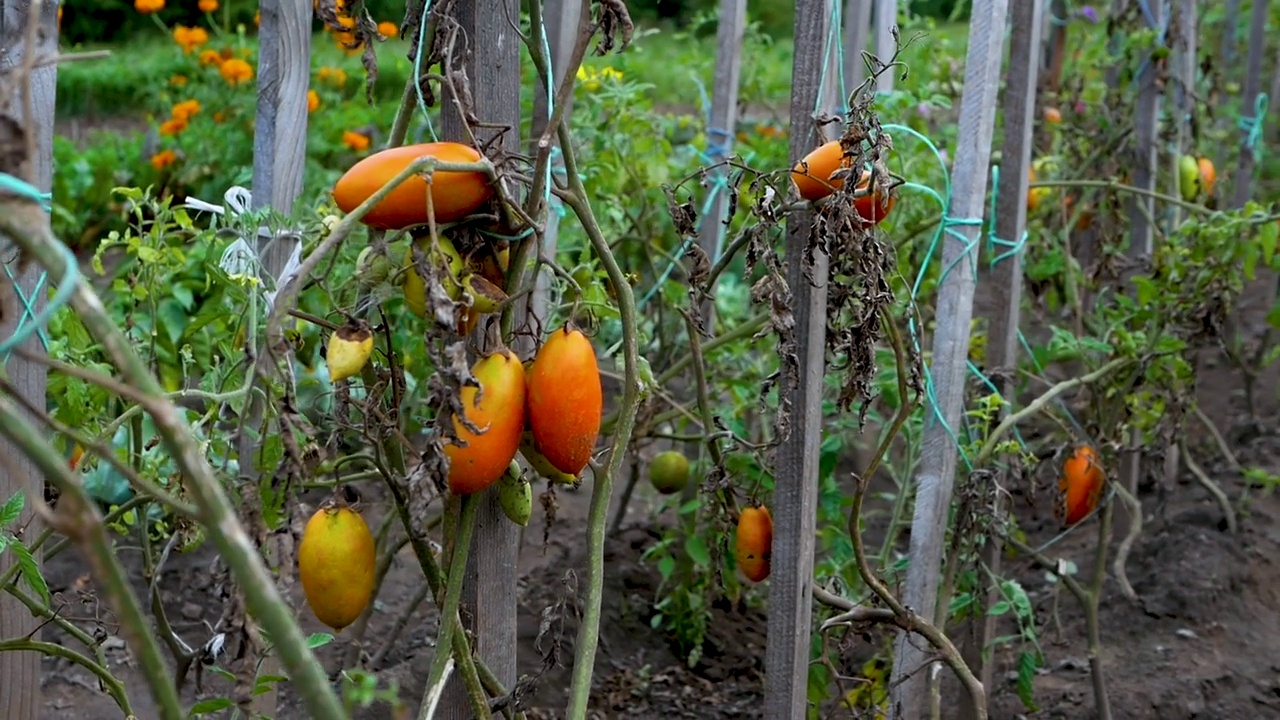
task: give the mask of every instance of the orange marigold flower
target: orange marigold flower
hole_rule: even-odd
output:
[[[377,25],[379,33],[388,38],[394,38],[398,37],[399,31],[399,27],[394,22],[384,21]]]
[[[219,68],[220,73],[229,84],[233,86],[246,82],[252,79],[253,75],[253,68],[249,63],[242,59],[233,57],[224,61]]]
[[[134,0],[134,6],[136,11],[143,14],[149,14],[159,12],[165,8],[165,0]]]
[[[217,66],[221,64],[223,59],[220,53],[216,50],[209,49],[202,51],[199,55],[199,61],[201,65]]]
[[[341,68],[331,67],[321,67],[318,71],[318,78],[321,80],[326,80],[337,87],[344,87],[347,81],[347,74]]]
[[[340,49],[347,50],[352,50],[359,49],[361,46],[354,33],[345,31],[334,34],[337,39],[337,45]]]
[[[225,113],[222,111],[216,111],[212,117],[215,123],[220,123],[224,122],[225,118]]]
[[[188,121],[201,110],[201,105],[195,98],[178,103],[172,110],[172,117],[179,120]]]
[[[368,136],[358,132],[348,130],[343,132],[342,141],[345,145],[357,152],[361,152],[367,150],[370,145],[371,141]]]
[[[189,53],[208,42],[209,38],[207,31],[199,27],[188,27],[181,25],[177,25],[173,32],[173,36],[178,45],[182,47],[185,53]]]
[[[177,135],[188,127],[188,120],[176,117],[165,121],[159,126],[159,133],[162,135]]]
[[[157,170],[161,170],[175,163],[178,159],[174,150],[165,150],[150,157],[150,164]]]
[[[219,5],[218,0],[199,0],[198,5],[199,10],[206,13],[213,13],[218,9]]]
[[[340,25],[348,30],[354,29],[356,23],[355,19],[347,15],[338,15],[337,20]]]
[[[188,78],[184,75],[174,75],[170,80],[170,84],[176,87],[184,87],[188,82]]]
[[[320,98],[315,90],[308,90],[307,97],[307,102],[308,112],[314,112],[320,105]]]

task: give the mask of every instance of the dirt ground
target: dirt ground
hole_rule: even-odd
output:
[[[1256,492],[1236,535],[1228,534],[1213,500],[1184,467],[1175,491],[1160,499],[1154,486],[1142,489],[1146,526],[1128,561],[1128,575],[1140,600],[1127,601],[1109,576],[1102,604],[1103,661],[1114,718],[1126,720],[1205,718],[1243,720],[1280,717],[1280,497]],[[621,532],[608,540],[603,623],[591,708],[598,718],[761,718],[765,616],[763,612],[720,602],[703,657],[695,668],[684,667],[667,640],[648,625],[660,575],[638,558],[658,538],[652,489],[639,485]],[[585,580],[585,522],[591,487],[560,492],[557,525],[543,546],[543,519],[538,512],[525,532],[519,562],[519,671],[534,676],[542,669],[543,652],[558,638],[560,662],[542,672],[525,704],[530,718],[562,718],[577,625],[571,589]],[[1029,712],[1014,693],[1012,658],[1000,655],[992,689],[993,719],[1056,718],[1087,720],[1096,716],[1086,648],[1084,615],[1069,593],[1057,597],[1044,572],[1023,558],[1012,558],[1004,566],[1029,592],[1041,628],[1046,667],[1035,681],[1036,712]],[[384,683],[395,681],[411,711],[417,711],[438,620],[430,600],[416,610],[401,633],[394,624],[424,582],[410,549],[399,552],[382,588],[361,649],[363,658],[382,655],[374,669]],[[1241,462],[1280,472],[1280,434],[1274,430],[1278,410],[1274,377],[1261,385],[1262,431],[1244,428],[1238,375],[1225,366],[1205,366],[1200,388],[1201,404],[1223,431]],[[91,634],[105,628],[104,648],[113,672],[127,684],[138,719],[156,717],[138,669],[110,624],[100,625],[91,618],[106,610],[94,600],[81,557],[72,550],[51,560],[46,567],[51,589],[68,603],[64,611]],[[193,646],[205,642],[223,607],[210,570],[214,553],[206,547],[170,559],[161,582],[164,605],[177,633]],[[122,716],[90,674],[64,660],[45,659],[42,686],[46,720],[105,720]],[[1215,449],[1207,434],[1194,429],[1191,442],[1197,462],[1235,499],[1244,483]],[[1097,536],[1095,518],[1083,524],[1052,547],[1053,556],[1073,560],[1087,576]],[[1030,545],[1039,546],[1060,532],[1044,497],[1037,506],[1015,508]],[[182,694],[185,702],[228,694],[228,684],[206,671],[201,694],[189,679]],[[330,673],[340,668],[354,641],[345,634],[318,652]],[[300,720],[307,715],[295,694],[285,689],[277,720]],[[118,540],[138,589],[144,588],[138,555],[129,539]],[[324,631],[296,591],[297,615],[308,632]],[[537,642],[545,610],[567,602],[570,610],[554,613],[553,633]],[[846,652],[847,671],[854,672],[874,649],[866,646]],[[387,510],[375,497],[366,515],[374,528]],[[391,718],[387,706],[375,706],[357,717]],[[43,639],[75,645],[55,628],[46,627]],[[823,717],[857,717],[838,709]]]

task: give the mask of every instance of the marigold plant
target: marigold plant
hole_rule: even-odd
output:
[[[162,170],[176,162],[178,158],[176,152],[170,149],[162,151],[154,155],[150,159],[150,163],[157,171]]]
[[[343,132],[342,140],[343,144],[357,152],[363,152],[369,148],[371,140],[367,135],[357,132],[348,130]]]
[[[134,6],[136,11],[143,14],[150,14],[158,12],[165,8],[165,0],[134,0]]]
[[[249,63],[242,59],[233,57],[223,61],[219,67],[219,72],[230,85],[235,86],[250,81],[253,77],[253,68]]]
[[[198,7],[202,12],[209,13],[216,12],[219,6],[218,0],[199,0]]]

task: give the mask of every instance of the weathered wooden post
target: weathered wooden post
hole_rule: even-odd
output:
[[[1222,50],[1222,57],[1226,68],[1233,67],[1237,58],[1238,40],[1237,26],[1239,17],[1240,0],[1226,0],[1223,23]]]
[[[868,37],[870,29],[872,4],[874,0],[847,0],[844,12],[844,61],[843,74],[846,86],[851,91],[863,82],[866,76],[866,69],[862,55],[868,48]]]
[[[1066,7],[1065,0],[1051,0],[1049,10],[1039,21],[1043,29],[1046,23],[1050,25],[1048,39],[1044,49],[1044,64],[1045,70],[1042,80],[1047,92],[1056,94],[1060,87],[1061,75],[1065,60],[1065,53],[1067,38],[1067,25],[1065,21]]]
[[[717,41],[717,51],[711,112],[706,132],[708,144],[706,155],[711,165],[722,162],[731,154],[737,117],[742,45],[745,29],[747,0],[721,0]],[[718,167],[710,172],[713,184],[709,191],[714,194],[708,211],[702,219],[698,242],[713,263],[719,259],[727,220],[729,197],[720,183],[725,181],[729,173],[728,168]],[[708,329],[714,327],[714,304],[708,299],[701,309],[702,321]]]
[[[307,94],[309,83],[312,8],[307,0],[263,0],[260,4],[259,50],[257,74],[257,105],[254,123],[254,163],[252,181],[252,208],[259,209],[269,207],[287,216],[302,191],[306,157],[306,140],[308,123]],[[286,232],[275,236],[262,230],[256,241],[261,271],[272,278],[279,278],[290,256],[298,247],[298,240]],[[253,459],[266,437],[255,440],[246,433],[241,444],[240,464],[242,480],[256,487],[259,474]],[[272,684],[268,690],[254,697],[254,710],[269,715],[277,713],[278,684]],[[278,546],[287,536],[273,535],[265,552],[271,567],[279,567],[279,557],[292,557],[292,552]],[[250,427],[260,427],[264,409],[260,400],[249,405]],[[264,659],[262,673],[270,675],[280,674],[279,658],[273,655]],[[263,352],[258,361],[264,364],[272,363],[270,352]],[[251,493],[249,502],[256,502],[256,493]]]
[[[545,0],[543,10],[547,39],[550,50],[549,60],[555,82],[559,83],[566,65],[569,61],[577,38],[582,5],[574,0]],[[557,196],[553,194],[550,200],[550,207],[543,236],[542,253],[553,257],[558,247],[558,232],[563,205]],[[546,317],[552,271],[544,268],[539,273],[530,305],[532,312],[539,317]],[[548,118],[548,100],[544,87],[535,94],[534,114],[531,120],[531,138],[534,145],[544,132]],[[552,162],[553,173],[563,171],[563,162],[556,158]],[[572,107],[572,95],[565,110],[564,121],[569,121]],[[558,147],[558,140],[552,140]]]
[[[806,210],[788,217],[786,250],[787,282],[791,291],[798,361],[798,382],[785,382],[780,389],[791,401],[792,422],[790,433],[778,449],[772,512],[775,525],[772,553],[773,568],[770,582],[764,718],[796,718],[805,716],[810,651],[813,572],[819,453],[822,422],[821,400],[825,365],[825,312],[829,263],[826,254],[815,249],[811,284],[802,269],[811,235],[811,213]],[[790,157],[796,163],[819,144],[820,138],[813,115],[819,103],[824,55],[823,50],[832,19],[830,0],[797,0],[794,31],[795,50],[792,79]]]
[[[877,57],[887,63],[896,51],[896,47],[892,32],[896,25],[898,6],[897,0],[875,0],[876,4],[873,19],[875,26],[875,39],[874,50]],[[895,72],[891,71],[881,74],[878,79],[877,91],[881,93],[890,93],[894,90]]]
[[[1139,86],[1139,94],[1136,107],[1133,164],[1133,186],[1148,191],[1154,191],[1158,159],[1158,121],[1161,102],[1161,89],[1157,84],[1158,70],[1155,59],[1148,55],[1136,80]],[[1153,248],[1153,220],[1155,216],[1154,199],[1147,195],[1131,194],[1127,200],[1130,225],[1128,257],[1139,261],[1151,255]],[[1121,481],[1132,496],[1136,498],[1142,455],[1141,450],[1136,449],[1123,455],[1121,467]],[[1168,0],[1155,0],[1147,4],[1151,14],[1146,20],[1150,27],[1158,28],[1169,11]],[[1136,429],[1129,439],[1134,448],[1142,447]],[[1117,532],[1127,531],[1129,526],[1117,521]],[[1127,523],[1141,523],[1141,518],[1130,517]]]
[[[0,99],[0,117],[26,132],[35,133],[36,154],[27,167],[7,167],[0,160],[0,172],[7,173],[43,192],[52,190],[52,147],[55,105],[56,65],[50,62],[32,70],[30,84],[31,126],[24,122],[25,89]],[[38,0],[39,29],[34,48],[27,45],[33,0],[0,0],[0,79],[9,80],[29,53],[46,60],[57,53],[57,2]],[[10,720],[34,720],[41,715],[40,687],[41,657],[38,653],[0,653],[0,716]],[[20,450],[0,437],[0,455],[10,459],[0,470],[0,503],[24,491],[29,499],[15,527],[25,528],[22,539],[31,540],[41,531],[29,498],[43,496],[42,476]],[[31,301],[34,313],[45,307],[47,285],[38,285],[41,270],[33,264],[19,275],[12,246],[7,238],[0,237],[0,261],[7,271],[0,283],[11,283],[13,288],[2,290],[6,294],[19,292]],[[40,408],[45,404],[46,371],[43,365],[12,357],[0,358],[9,379],[23,397]],[[0,639],[27,637],[38,640],[41,622],[22,604],[6,593],[0,595]],[[23,310],[9,302],[0,318],[0,339],[10,338],[17,331]],[[22,347],[33,352],[43,351],[38,335],[33,334]],[[13,562],[14,553],[0,554],[0,573]],[[0,186],[0,198],[8,199]],[[0,139],[8,132],[0,128]],[[10,476],[8,467],[18,474]]]
[[[455,5],[455,17],[462,34],[457,47],[465,50],[453,60],[455,70],[465,70],[476,116],[483,126],[471,128],[477,143],[513,153],[520,153],[520,52],[523,47],[514,23],[520,12],[519,0],[476,0]],[[469,554],[462,603],[469,612],[463,613],[475,635],[474,650],[504,687],[513,687],[516,680],[516,598],[519,528],[506,518],[498,502],[496,486],[481,494],[471,550]],[[440,707],[443,718],[470,718],[473,714],[464,694],[458,674],[451,676]],[[459,115],[450,90],[444,91],[442,138],[469,143],[466,119]]]
[[[956,474],[957,448],[951,434],[958,426],[963,411],[966,367],[975,282],[976,247],[984,206],[1007,13],[1007,0],[975,0],[973,6],[953,178],[953,192],[944,221],[943,267],[950,269],[940,280],[931,369],[937,408],[928,408],[919,467],[904,604],[925,619],[935,617],[941,562]],[[890,717],[899,720],[915,720],[925,716],[929,669],[922,669],[933,652],[920,637],[901,632],[897,639],[891,685]]]
[[[996,378],[996,385],[1003,398],[1011,403],[1015,400],[1013,374],[1001,372],[1016,368],[1023,277],[1021,252],[1026,228],[1028,184],[1036,103],[1039,63],[1042,48],[1043,2],[1015,2],[1011,8],[1012,28],[1003,110],[1002,163],[996,187],[997,196],[991,252],[990,288],[992,293],[985,366]],[[992,668],[983,655],[994,634],[997,617],[986,615],[986,610],[1000,598],[994,587],[976,611],[979,615],[966,623],[962,648],[965,661],[987,689],[991,688]],[[995,534],[988,534],[981,559],[995,577],[999,575],[1003,548]],[[963,720],[976,717],[970,704],[962,701],[960,716]]]
[[[1266,110],[1260,106],[1262,60],[1266,53],[1266,28],[1268,4],[1266,0],[1254,0],[1251,23],[1246,73],[1243,88],[1241,116],[1241,126],[1244,131],[1241,142],[1238,168],[1234,179],[1232,207],[1243,207],[1250,198],[1253,190],[1253,175],[1259,152],[1264,118],[1258,116]]]

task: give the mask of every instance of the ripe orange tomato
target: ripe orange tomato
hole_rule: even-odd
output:
[[[1197,161],[1202,190],[1206,196],[1212,196],[1213,192],[1213,188],[1216,181],[1216,169],[1212,161],[1206,157],[1201,157]]]
[[[738,521],[736,532],[735,558],[744,575],[753,582],[761,582],[769,576],[771,569],[771,555],[773,524],[771,516],[766,506],[743,508]]]
[[[850,158],[844,156],[839,140],[825,143],[807,155],[791,172],[791,176],[802,198],[811,202],[820,200],[843,187],[843,178],[831,179],[832,175],[842,168],[849,168]],[[854,199],[855,208],[866,224],[875,225],[882,221],[891,211],[896,199],[893,193],[886,195],[878,190],[874,193]],[[870,180],[870,171],[864,170],[859,178],[857,189],[862,190],[868,187]]]
[[[470,431],[454,416],[453,423],[458,437],[467,443],[466,448],[447,442],[443,449],[450,462],[447,483],[452,493],[459,495],[468,495],[485,489],[503,475],[518,450],[523,428],[523,409],[526,399],[526,389],[524,369],[518,357],[508,349],[483,357],[472,368],[472,373],[483,388],[483,395],[477,405],[476,398],[478,391],[477,387],[466,386],[461,389],[461,399],[466,418],[485,433],[477,434]]]
[[[1079,445],[1064,463],[1058,484],[1059,492],[1054,504],[1054,513],[1057,518],[1069,526],[1079,522],[1095,509],[1100,499],[1106,481],[1106,477],[1096,453],[1090,445]]]
[[[576,476],[586,467],[596,444],[602,417],[603,391],[596,355],[589,339],[580,331],[566,325],[552,334],[537,352],[528,374],[528,418],[536,447],[557,470]]]
[[[433,142],[386,149],[363,158],[349,169],[339,180],[333,190],[334,201],[344,213],[349,213],[370,197],[417,159],[428,156],[447,162],[463,163],[478,162],[481,158],[480,153],[467,145],[450,142]],[[491,198],[494,191],[485,174],[480,172],[438,172],[433,173],[430,193],[436,221],[440,223],[454,222],[475,212]],[[399,185],[361,219],[367,225],[382,229],[397,229],[428,222],[426,197],[428,188],[425,177],[415,174]]]
[[[1059,124],[1062,120],[1062,113],[1055,107],[1046,107],[1043,112],[1043,116],[1046,123],[1053,124]]]

